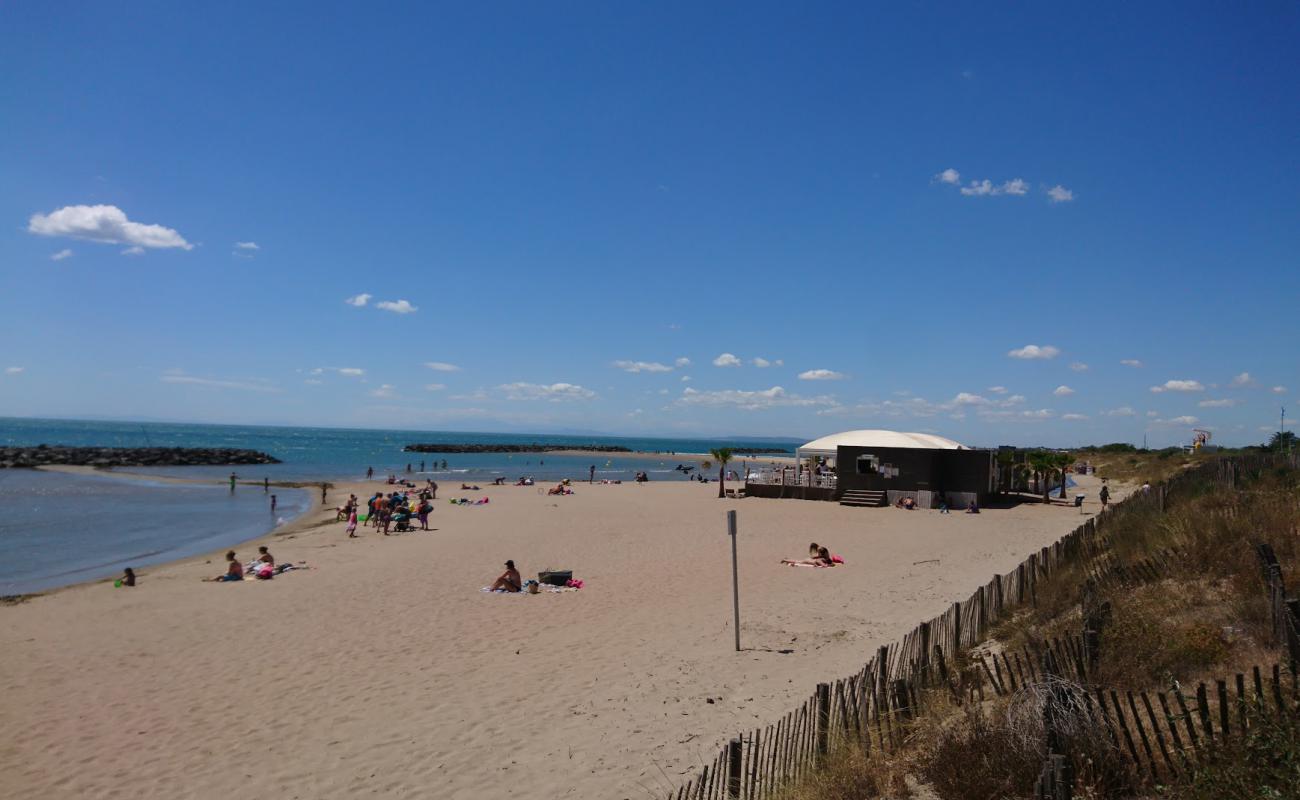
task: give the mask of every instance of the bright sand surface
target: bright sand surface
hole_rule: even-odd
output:
[[[776,719],[810,694],[816,682],[848,676],[875,650],[1084,521],[1077,508],[1029,504],[972,515],[843,507],[829,502],[716,498],[717,486],[682,482],[575,487],[573,496],[549,497],[538,487],[486,487],[480,492],[440,491],[432,532],[346,539],[343,527],[314,512],[263,540],[280,560],[307,561],[312,568],[264,581],[214,585],[198,579],[223,572],[220,554],[148,569],[133,590],[100,583],[74,587],[0,609],[0,797],[13,798],[403,797],[500,798],[518,796],[637,798],[659,796],[715,755],[725,738]],[[480,594],[510,557],[528,578],[544,568],[572,569],[587,585],[573,593],[514,596]],[[723,513],[738,510],[743,653],[733,650],[730,549]],[[841,569],[781,567],[781,557],[804,557],[810,539],[826,544],[848,561]],[[353,492],[365,499],[381,483],[338,486],[331,501]],[[486,507],[452,507],[446,497],[490,496]],[[1096,480],[1078,477],[1090,500],[1084,510],[1095,512]],[[256,542],[238,547],[241,561],[254,556]]]

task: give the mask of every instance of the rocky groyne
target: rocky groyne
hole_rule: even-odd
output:
[[[462,454],[469,453],[542,453],[560,451],[580,451],[606,453],[627,453],[634,452],[629,448],[620,446],[585,444],[469,444],[447,443],[427,443],[425,444],[408,444],[402,449],[409,452]]]
[[[40,445],[33,447],[0,447],[0,468],[30,468],[54,465],[71,465],[101,467],[136,466],[191,466],[272,464],[281,462],[273,456],[254,450],[225,448],[103,447],[78,447],[55,445]]]

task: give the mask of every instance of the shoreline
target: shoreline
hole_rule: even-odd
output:
[[[310,506],[275,524],[270,530],[226,546],[194,555],[184,555],[135,568],[137,576],[142,578],[158,570],[200,560],[210,563],[234,547],[257,546],[272,541],[318,508]],[[107,468],[84,465],[44,465],[27,469],[35,472],[76,475],[84,477],[117,479],[145,484],[220,486],[226,482],[195,478],[181,478],[116,471],[121,468]],[[40,597],[51,597],[76,589],[115,581],[113,577],[87,579],[33,592],[22,592],[0,596],[0,606],[19,605]],[[319,487],[319,483],[271,482],[270,486],[305,492],[311,500],[309,489]],[[249,482],[238,485],[260,488],[262,484]]]

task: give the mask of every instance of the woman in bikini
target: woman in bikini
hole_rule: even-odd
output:
[[[516,569],[513,560],[508,560],[504,563],[506,568],[501,576],[497,578],[490,588],[492,591],[501,590],[508,592],[520,592],[522,589],[522,584],[519,572]]]

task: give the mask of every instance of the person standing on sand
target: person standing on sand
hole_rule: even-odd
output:
[[[355,506],[349,515],[347,527],[348,538],[356,538],[356,531],[358,520],[358,515]]]
[[[594,483],[594,476],[596,469],[595,465],[591,465],[589,468],[589,484]]]
[[[366,475],[367,481],[373,478],[374,471],[372,466],[368,468]]]
[[[323,505],[327,504],[327,491],[329,484],[323,482],[321,485],[321,504]]]
[[[1103,485],[1100,491],[1099,497],[1104,511],[1108,504],[1110,493],[1107,485]]]

